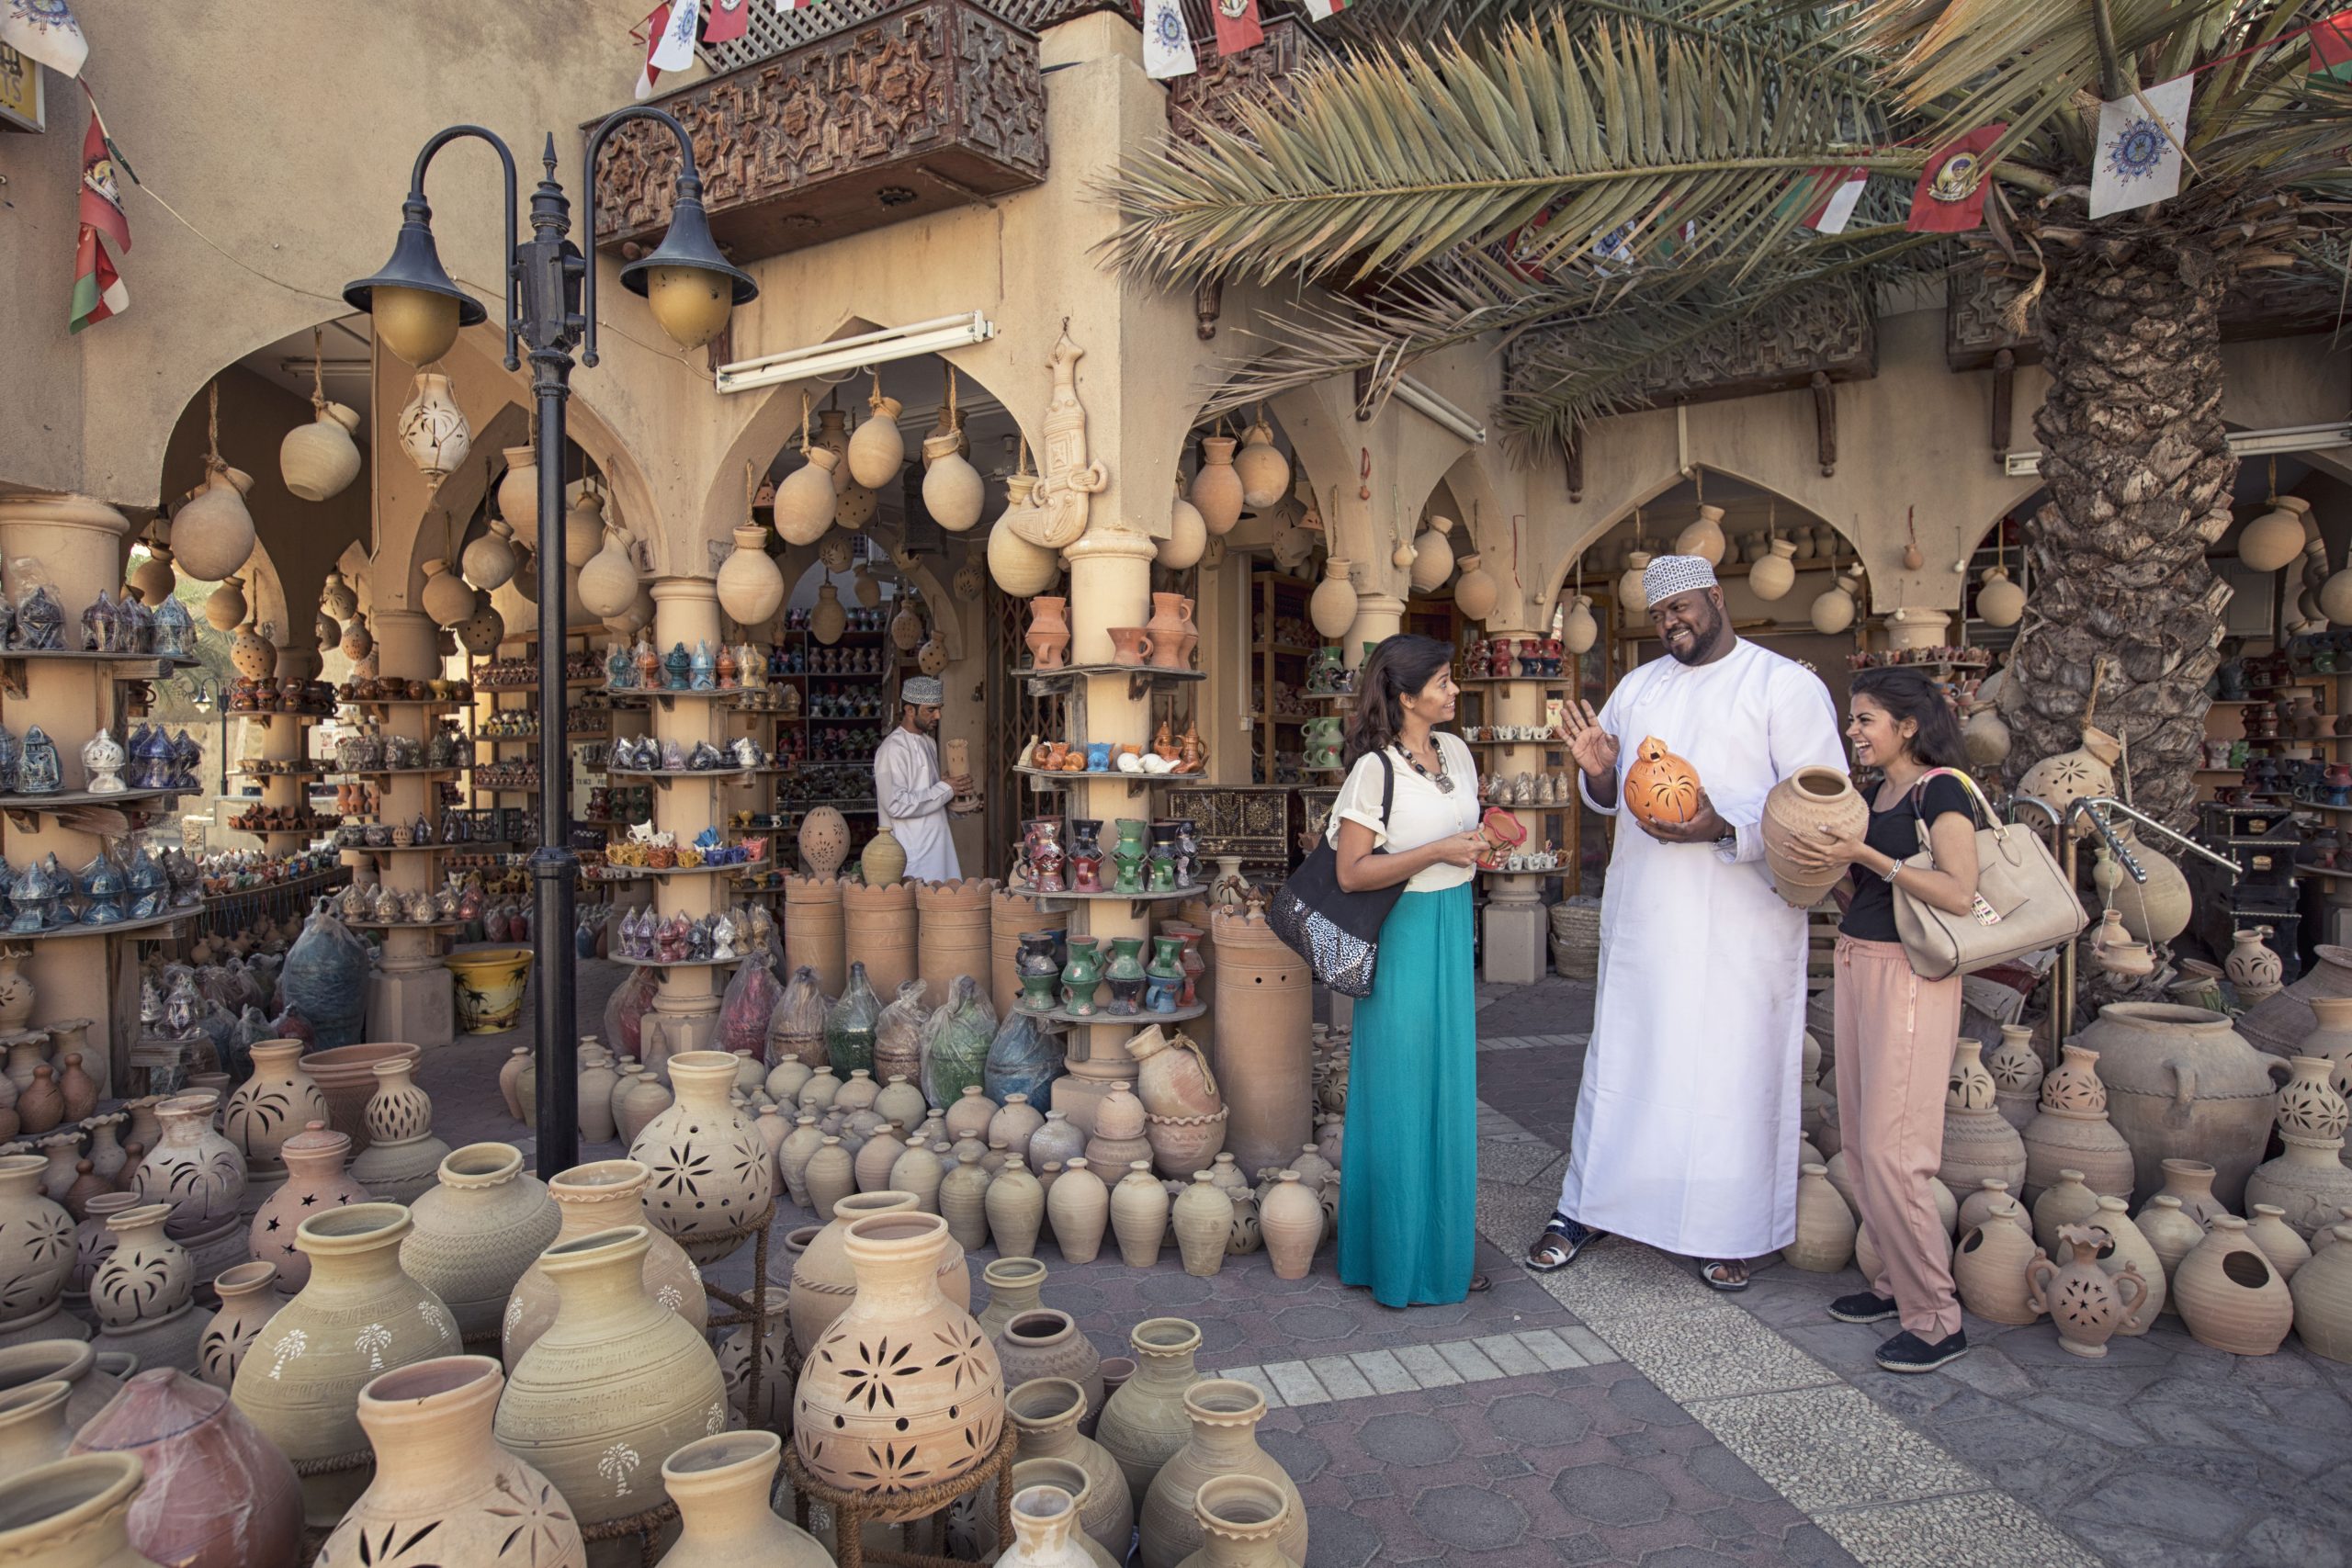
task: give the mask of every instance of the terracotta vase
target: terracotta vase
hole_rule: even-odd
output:
[[[2205,1237],[2204,1228],[2184,1213],[2179,1198],[2169,1194],[2159,1194],[2143,1206],[2133,1223],[2156,1256],[2168,1290],[2158,1308],[2160,1314],[2178,1314],[2177,1300],[2172,1287],[2178,1265]]]
[[[1956,1290],[1967,1311],[1993,1322],[2012,1325],[2031,1324],[2041,1312],[2029,1303],[2025,1267],[2041,1254],[2031,1239],[2026,1217],[2012,1200],[2000,1200],[1992,1204],[1993,1219],[1961,1237],[1951,1266]]]
[[[2098,1211],[2098,1195],[2091,1191],[2084,1182],[2082,1173],[2072,1168],[2060,1170],[2057,1179],[2038,1197],[2032,1207],[2032,1227],[2036,1243],[2047,1253],[2062,1254],[2064,1246],[2058,1234],[2063,1227],[2088,1222]]]
[[[1255,1475],[1219,1476],[1203,1484],[1195,1495],[1195,1516],[1204,1538],[1203,1549],[1183,1560],[1178,1568],[1283,1568],[1294,1562],[1282,1548],[1282,1539],[1294,1523],[1295,1509],[1283,1489]]]
[[[2266,1355],[2276,1352],[2292,1324],[2293,1302],[2288,1284],[2248,1235],[2245,1220],[2222,1213],[2210,1221],[2205,1236],[2177,1267],[2172,1282],[2174,1303],[2194,1337],[2206,1345],[2237,1355]]]
[[[189,1094],[168,1100],[155,1109],[163,1128],[160,1144],[150,1149],[134,1179],[134,1188],[146,1201],[170,1203],[174,1211],[166,1230],[183,1241],[208,1235],[236,1219],[245,1185],[246,1164],[238,1147],[212,1129],[213,1098],[209,1094]]]
[[[1996,1108],[2012,1127],[2022,1132],[2037,1111],[2044,1067],[2040,1056],[2032,1048],[2030,1028],[2005,1024],[2001,1029],[2001,1041],[1983,1059],[1995,1082]]]
[[[1121,1257],[1130,1268],[1148,1268],[1156,1264],[1170,1217],[1170,1201],[1147,1160],[1131,1161],[1127,1174],[1121,1178],[1110,1193],[1110,1217]]]
[[[2128,1214],[2120,1198],[2099,1198],[2098,1213],[2089,1224],[2107,1238],[2097,1253],[2099,1266],[2111,1279],[2129,1268],[2136,1269],[2146,1290],[2140,1300],[2129,1309],[2114,1331],[2120,1336],[2137,1337],[2145,1334],[2155,1322],[2169,1293],[2168,1278],[2163,1260]]]
[[[330,1125],[352,1138],[355,1156],[367,1151],[376,1134],[367,1113],[388,1080],[375,1069],[382,1063],[404,1060],[413,1069],[421,1058],[421,1047],[412,1043],[375,1042],[350,1044],[312,1052],[302,1058],[301,1066],[328,1101]],[[419,1089],[413,1091],[429,1116],[429,1104]]]
[[[69,1457],[22,1473],[0,1478],[0,1563],[25,1568],[159,1568],[154,1560],[131,1545],[128,1532],[130,1506],[144,1483],[144,1469],[136,1457],[123,1453]]]
[[[1204,1537],[1193,1508],[1200,1487],[1221,1475],[1251,1474],[1281,1489],[1293,1513],[1290,1527],[1280,1539],[1281,1550],[1295,1562],[1306,1562],[1308,1545],[1306,1506],[1286,1472],[1256,1443],[1255,1431],[1267,1408],[1264,1396],[1252,1385],[1234,1380],[1210,1379],[1193,1385],[1185,1394],[1185,1408],[1193,1428],[1188,1443],[1167,1461],[1152,1483],[1140,1511],[1143,1568],[1174,1568],[1204,1545]]]
[[[853,1157],[838,1136],[827,1135],[812,1154],[803,1174],[809,1195],[809,1206],[820,1220],[832,1219],[839,1201],[856,1192]]]
[[[990,1235],[1002,1258],[1033,1258],[1046,1213],[1046,1194],[1039,1180],[1018,1157],[1010,1157],[989,1184],[984,1201]]]
[[[63,1416],[69,1430],[78,1429],[121,1391],[121,1380],[136,1370],[135,1360],[127,1355],[99,1353],[90,1345],[76,1339],[47,1338],[0,1349],[0,1393],[47,1382],[62,1382],[70,1388]]]
[[[40,1190],[47,1161],[39,1155],[0,1156],[0,1348],[55,1337],[86,1338],[88,1330],[76,1319],[60,1316],[60,1296],[76,1260],[75,1224],[69,1213]]]
[[[1069,601],[1066,597],[1040,594],[1030,599],[1031,624],[1023,640],[1031,654],[1031,667],[1039,670],[1059,669],[1065,665],[1071,637],[1067,614]]]
[[[2013,1190],[2024,1184],[2029,1161],[2020,1134],[1996,1109],[1952,1109],[1948,1106],[1944,1113],[1942,1156],[1937,1177],[1954,1190],[1973,1190],[1987,1179],[1998,1179]]]
[[[289,1296],[299,1292],[309,1278],[310,1260],[294,1244],[295,1230],[304,1217],[331,1209],[370,1201],[370,1190],[344,1170],[351,1140],[316,1119],[280,1145],[286,1178],[265,1198],[248,1228],[248,1246],[252,1258],[273,1265],[277,1292]]]
[[[1071,1159],[1046,1191],[1046,1212],[1057,1244],[1066,1260],[1075,1265],[1092,1261],[1098,1253],[1109,1216],[1109,1192],[1085,1158]]]
[[[2209,1226],[2214,1218],[2231,1212],[2214,1192],[2215,1168],[2195,1158],[2177,1157],[2162,1163],[2163,1191],[2177,1199],[2185,1214],[2201,1226]]]
[[[1086,1398],[1085,1416],[1100,1416],[1106,1398],[1099,1354],[1068,1313],[1040,1306],[1013,1315],[991,1340],[1005,1382],[1010,1387],[1043,1379],[1066,1379],[1080,1385]]]
[[[269,1261],[253,1261],[225,1270],[212,1282],[220,1304],[201,1333],[196,1371],[202,1380],[225,1393],[232,1387],[235,1371],[259,1333],[283,1303],[276,1287],[279,1279],[276,1266]]]
[[[412,1228],[401,1246],[401,1263],[411,1278],[438,1297],[455,1318],[464,1341],[495,1344],[515,1282],[560,1232],[560,1216],[544,1184],[525,1171],[522,1154],[511,1145],[486,1142],[459,1148],[441,1163],[437,1185],[411,1205]]]
[[[2335,1064],[2326,1057],[2299,1055],[2290,1059],[2290,1079],[2278,1089],[2275,1101],[2276,1124],[2281,1135],[2320,1140],[2342,1138],[2352,1122],[2352,1107],[2331,1082]]]
[[[645,1511],[661,1501],[654,1472],[660,1461],[692,1438],[720,1431],[726,1421],[724,1386],[716,1358],[699,1332],[645,1292],[643,1261],[651,1243],[649,1226],[628,1226],[554,1243],[538,1261],[560,1296],[555,1320],[518,1359],[498,1406],[493,1429],[497,1443],[551,1480],[584,1527]]]
[[[814,1233],[793,1263],[790,1274],[791,1321],[796,1342],[805,1355],[848,1307],[855,1293],[856,1276],[846,1248],[846,1230],[854,1221],[879,1214],[915,1212],[912,1194],[884,1190],[844,1196],[835,1205],[831,1221]],[[963,1249],[951,1240],[941,1251],[936,1272],[939,1290],[952,1303],[967,1310],[970,1298],[969,1278]]]
[[[991,1178],[980,1162],[983,1156],[967,1140],[957,1149],[956,1168],[944,1173],[938,1195],[939,1209],[957,1244],[968,1251],[983,1250],[989,1246],[989,1235],[986,1213],[986,1195]]]
[[[1679,825],[1690,821],[1696,812],[1702,786],[1695,771],[1687,761],[1668,750],[1665,742],[1650,736],[1636,748],[1635,760],[1626,773],[1623,787],[1625,804],[1639,819],[1656,825]]]
[[[360,1116],[366,1142],[355,1141],[351,1173],[378,1201],[412,1202],[435,1184],[440,1163],[450,1153],[448,1145],[432,1133],[433,1108],[428,1095],[413,1082],[414,1059],[396,1055],[372,1063],[366,1070],[374,1087]],[[528,1091],[530,1065],[527,1056],[518,1076],[518,1096]]]
[[[1007,1416],[1017,1431],[1022,1460],[1056,1460],[1076,1466],[1088,1479],[1080,1516],[1086,1534],[1124,1562],[1133,1538],[1135,1513],[1134,1498],[1119,1463],[1104,1448],[1080,1431],[1086,1407],[1084,1390],[1068,1379],[1044,1378],[1015,1383],[1004,1400]]]
[[[1842,866],[1820,873],[1803,869],[1788,854],[1789,846],[1801,840],[1818,844],[1823,831],[1834,829],[1844,835],[1859,832],[1868,820],[1870,809],[1844,771],[1824,766],[1806,766],[1781,780],[1766,795],[1759,829],[1767,864],[1776,889],[1783,900],[1797,908],[1811,908],[1844,878]]]
[[[2180,1156],[2204,1160],[2215,1168],[2214,1191],[2226,1206],[2241,1204],[2245,1179],[2261,1160],[2284,1065],[2255,1050],[2222,1014],[2168,1004],[2110,1002],[2078,1037],[2082,1045],[2100,1052],[2098,1074],[2108,1091],[2109,1120],[2133,1152],[2136,1173],[2134,1197],[2143,1199],[2160,1189],[2163,1159]]]
[[[496,1362],[485,1356],[449,1356],[406,1366],[371,1380],[357,1394],[357,1417],[376,1454],[375,1478],[328,1538],[316,1561],[317,1568],[370,1568],[401,1563],[407,1552],[427,1542],[439,1562],[498,1568],[584,1568],[589,1559],[573,1510],[548,1477],[498,1444],[492,1429],[505,1382]]]
[[[1312,1134],[1311,1042],[1314,1019],[1311,971],[1260,916],[1220,908],[1211,920],[1217,964],[1215,1005],[1216,1026],[1209,1055],[1216,1082],[1230,1110],[1224,1144],[1246,1173],[1282,1164]]]
[[[649,1217],[675,1240],[698,1265],[708,1265],[729,1256],[765,1222],[774,1206],[775,1167],[751,1120],[729,1102],[738,1066],[725,1052],[697,1051],[673,1055],[668,1066],[677,1101],[653,1119],[633,1141],[629,1156],[646,1166],[652,1179],[645,1201]]]
[[[280,1153],[283,1144],[313,1122],[326,1122],[331,1115],[325,1097],[300,1064],[304,1043],[289,1039],[258,1042],[252,1048],[254,1074],[232,1094],[223,1110],[220,1130],[245,1157],[248,1193],[272,1188],[286,1179],[286,1168]]]
[[[1040,1309],[1042,1287],[1048,1274],[1044,1265],[1031,1257],[1006,1257],[989,1262],[982,1269],[982,1280],[989,1292],[988,1303],[975,1317],[984,1334],[993,1341],[1015,1315]]]
[[[933,1149],[917,1142],[909,1145],[892,1164],[887,1189],[909,1192],[916,1199],[915,1206],[920,1212],[938,1213],[938,1190],[944,1177],[938,1156]]]
[[[1207,1169],[1199,1169],[1172,1204],[1171,1220],[1184,1272],[1198,1277],[1212,1277],[1221,1271],[1227,1253],[1227,1246],[1236,1217],[1234,1202]]]
[[[680,1510],[680,1538],[661,1560],[664,1568],[742,1568],[751,1563],[782,1568],[831,1568],[833,1559],[813,1537],[775,1513],[769,1499],[780,1459],[781,1439],[772,1431],[723,1433],[696,1439],[672,1453],[662,1466],[662,1483]]]
[[[2308,1243],[2283,1221],[2283,1211],[2276,1205],[2266,1204],[2255,1206],[2247,1221],[2247,1237],[2267,1258],[2282,1280],[2290,1285],[2295,1275],[2312,1255]]]
[[[231,1393],[237,1405],[288,1458],[300,1464],[362,1455],[367,1445],[355,1416],[358,1389],[382,1371],[458,1350],[457,1324],[440,1302],[403,1272],[398,1251],[412,1224],[406,1210],[391,1203],[356,1204],[305,1220],[297,1229],[297,1244],[312,1261],[311,1278],[258,1334],[235,1373]],[[368,1484],[368,1468],[364,1462],[356,1468],[322,1471],[303,1479],[306,1521],[313,1527],[331,1527]]]
[[[2077,1356],[2096,1359],[2107,1355],[2107,1343],[2123,1320],[2146,1299],[2149,1288],[2136,1268],[2128,1267],[2112,1278],[2099,1266],[2098,1254],[2107,1240],[2105,1233],[2092,1226],[2068,1225],[2062,1228],[2061,1238],[2072,1256],[2062,1265],[2039,1256],[2027,1266],[2028,1305],[2052,1317],[2063,1348]]]
[[[795,1450],[816,1479],[881,1503],[880,1516],[891,1517],[890,1496],[956,1479],[993,1453],[1003,1427],[1003,1382],[996,1354],[969,1315],[939,1292],[936,1269],[949,1237],[940,1217],[901,1212],[867,1216],[849,1224],[843,1240],[858,1285],[853,1303],[813,1346],[799,1378],[794,1410]],[[887,1386],[892,1399],[877,1405],[874,1395]]]
[[[2283,976],[2283,960],[2266,944],[2272,928],[2258,926],[2234,931],[2232,950],[2225,959],[2224,969],[2242,1003],[2251,1008],[2278,993]]]
[[[1321,1239],[1323,1225],[1322,1209],[1314,1192],[1302,1184],[1296,1172],[1285,1169],[1260,1199],[1259,1218],[1265,1247],[1277,1278],[1294,1280],[1306,1277]]]
[[[617,1159],[576,1166],[556,1176],[546,1187],[559,1216],[558,1242],[610,1230],[647,1224],[642,1200],[650,1174],[635,1160]],[[699,1330],[708,1323],[708,1302],[699,1271],[675,1242],[655,1228],[645,1259],[643,1284],[650,1296]],[[502,1321],[502,1359],[510,1369],[554,1320],[560,1298],[535,1254],[509,1293]]]
[[[1145,1320],[1129,1332],[1137,1371],[1102,1406],[1094,1437],[1116,1459],[1132,1496],[1146,1496],[1162,1467],[1193,1438],[1193,1423],[1184,1404],[1187,1393],[1204,1380],[1194,1362],[1203,1337],[1196,1324],[1168,1316]]]
[[[1796,1229],[1793,1242],[1781,1249],[1782,1259],[1796,1268],[1811,1272],[1832,1273],[1844,1269],[1852,1259],[1857,1223],[1852,1212],[1827,1181],[1826,1166],[1809,1163],[1802,1167],[1796,1195]]]
[[[2295,1310],[2294,1327],[2301,1345],[2311,1353],[2339,1362],[2352,1362],[2352,1223],[2335,1225],[2328,1233],[2334,1244],[2318,1248],[2311,1263],[2299,1271],[2290,1290]]]
[[[2131,1193],[2136,1174],[2131,1147],[2109,1122],[2107,1091],[2096,1070],[2097,1052],[2071,1043],[2062,1047],[2064,1061],[2043,1078],[2040,1110],[2020,1135],[2027,1153],[2027,1168],[2019,1193],[2029,1203],[2054,1180],[2061,1168],[2078,1168],[2094,1192],[2121,1196]]]
[[[2352,1169],[2347,1169],[2341,1158],[2344,1138],[2313,1139],[2281,1130],[2282,1154],[2258,1168],[2248,1179],[2245,1193],[2248,1204],[2278,1205],[2287,1224],[2316,1247],[2345,1207],[2352,1206]]]
[[[111,1216],[107,1222],[118,1241],[93,1280],[90,1301],[102,1324],[94,1348],[131,1354],[145,1367],[194,1367],[201,1336],[211,1315],[194,1305],[195,1267],[187,1250],[164,1232],[170,1206],[159,1203],[137,1206]]]
[[[302,1488],[292,1465],[232,1402],[228,1393],[179,1371],[157,1368],[130,1378],[120,1395],[80,1430],[73,1444],[75,1454],[132,1455],[142,1463],[148,1480],[129,1511],[128,1532],[132,1544],[156,1562],[195,1568],[292,1568],[302,1562]]]
[[[1034,1485],[1016,1491],[1008,1508],[1015,1540],[995,1559],[1001,1568],[1091,1568],[1094,1560],[1086,1544],[1091,1540],[1081,1529],[1082,1517],[1077,1499],[1069,1493],[1052,1485]]]
[[[66,1422],[66,1406],[73,1392],[68,1384],[52,1380],[0,1392],[0,1476],[16,1474],[65,1457],[74,1431]]]

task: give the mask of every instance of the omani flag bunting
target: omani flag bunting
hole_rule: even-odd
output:
[[[1179,0],[1147,0],[1143,28],[1144,61],[1148,77],[1162,79],[1191,73],[1198,67],[1187,25]]]
[[[1311,17],[1316,20],[1329,19],[1341,10],[1346,8],[1347,0],[1306,0],[1306,6]]]
[[[2185,135],[2193,79],[2186,74],[2100,105],[2088,214],[2093,220],[2171,198],[2179,189],[2183,159],[2177,139]]]

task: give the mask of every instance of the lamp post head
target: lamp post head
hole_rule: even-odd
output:
[[[377,275],[347,285],[343,296],[353,308],[371,314],[377,334],[400,359],[420,367],[440,358],[450,350],[460,328],[487,321],[486,307],[457,287],[441,264],[430,225],[430,209],[419,192],[413,191],[403,205],[403,220],[391,257]]]
[[[725,329],[733,306],[755,299],[759,288],[750,276],[728,261],[716,245],[701,197],[702,184],[697,174],[681,174],[672,220],[662,242],[655,251],[623,266],[619,277],[624,288],[646,299],[659,324],[681,347],[693,348],[708,343]]]

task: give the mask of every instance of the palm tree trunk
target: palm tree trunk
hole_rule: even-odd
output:
[[[2014,740],[2006,768],[2011,784],[2038,760],[2076,748],[2098,659],[2106,660],[2094,722],[2127,740],[2130,799],[2152,816],[2185,830],[2192,815],[2198,760],[2229,588],[2211,575],[2204,553],[2229,527],[2230,489],[2237,468],[2222,423],[2219,313],[2229,269],[2203,249],[2181,248],[2178,234],[2155,224],[2082,250],[2050,245],[2051,275],[2040,313],[2051,388],[2036,420],[2048,500],[2023,529],[2031,590],[2001,702]]]

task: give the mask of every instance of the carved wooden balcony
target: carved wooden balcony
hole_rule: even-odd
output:
[[[1640,388],[1623,401],[1626,411],[1726,400],[1872,378],[1876,369],[1875,325],[1865,300],[1855,290],[1832,284],[1811,288],[1775,309],[1712,333],[1678,351],[1657,358]],[[1516,340],[1506,354],[1506,373],[1514,378],[1543,378],[1548,361],[1571,366],[1588,352],[1571,325],[1530,333]]]
[[[1240,107],[1246,102],[1292,96],[1294,77],[1306,64],[1329,51],[1310,28],[1295,15],[1264,19],[1262,44],[1230,58],[1218,53],[1213,26],[1204,26],[1205,16],[1191,23],[1199,71],[1170,80],[1168,109],[1171,132],[1180,139],[1198,143],[1205,141],[1199,129],[1205,124],[1237,134],[1242,130]]]
[[[2040,304],[2029,310],[2023,333],[2011,333],[2004,317],[2018,286],[1966,266],[1953,272],[1947,286],[1946,362],[1953,371],[2038,364],[2041,356]],[[2336,326],[2340,286],[2314,272],[2263,273],[2243,276],[2224,299],[2220,320],[2223,342],[2253,341],[2332,331]]]
[[[694,140],[714,235],[737,265],[1038,186],[1046,175],[1046,102],[1035,37],[970,0],[916,0],[812,41],[652,100],[679,118]],[[666,130],[637,122],[614,134],[600,163],[598,250],[632,256],[657,244],[669,219],[677,153]]]

